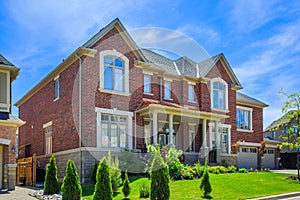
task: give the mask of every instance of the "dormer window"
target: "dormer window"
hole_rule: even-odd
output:
[[[216,78],[211,80],[211,101],[212,109],[220,110],[224,111],[228,110],[228,86],[226,82],[222,79],[220,78]]]
[[[9,112],[10,106],[10,72],[8,71],[4,71],[0,70],[0,112]]]

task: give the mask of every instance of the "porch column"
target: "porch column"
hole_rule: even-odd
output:
[[[202,121],[202,138],[203,140],[200,151],[200,157],[205,160],[206,163],[208,160],[208,155],[207,140],[207,121],[208,120],[204,119]]]
[[[157,143],[157,136],[158,130],[157,115],[157,111],[156,113],[154,110],[152,119],[153,121],[153,135],[152,133],[153,137],[153,144],[156,145]]]
[[[174,133],[173,128],[173,115],[171,114],[169,114],[169,144],[173,145],[173,131]]]
[[[215,133],[215,146],[218,150],[220,147],[220,136],[219,129],[219,125],[218,121],[215,121],[215,130],[216,128]]]

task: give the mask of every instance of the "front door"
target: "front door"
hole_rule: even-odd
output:
[[[3,175],[3,147],[4,146],[0,145],[0,191],[2,189]]]

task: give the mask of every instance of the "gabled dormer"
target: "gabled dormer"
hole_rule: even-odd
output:
[[[11,113],[11,84],[16,78],[18,74],[20,69],[16,67],[4,57],[0,54],[0,120],[5,120],[9,118],[9,114]]]

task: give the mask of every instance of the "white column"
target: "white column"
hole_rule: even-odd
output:
[[[205,148],[207,147],[207,134],[206,131],[207,133],[206,125],[207,127],[206,120],[207,119],[203,119],[202,127],[202,131],[203,137],[202,147]]]
[[[219,125],[218,121],[215,121],[215,130],[216,128],[215,133],[215,145],[218,150],[220,147],[220,136],[219,129]]]
[[[153,135],[152,133],[153,137],[153,144],[156,145],[157,143],[157,137],[158,129],[157,116],[157,112],[153,112],[153,118],[152,116],[153,124]]]
[[[173,146],[173,131],[174,133],[173,128],[173,115],[171,114],[169,114],[169,144],[172,144]]]

